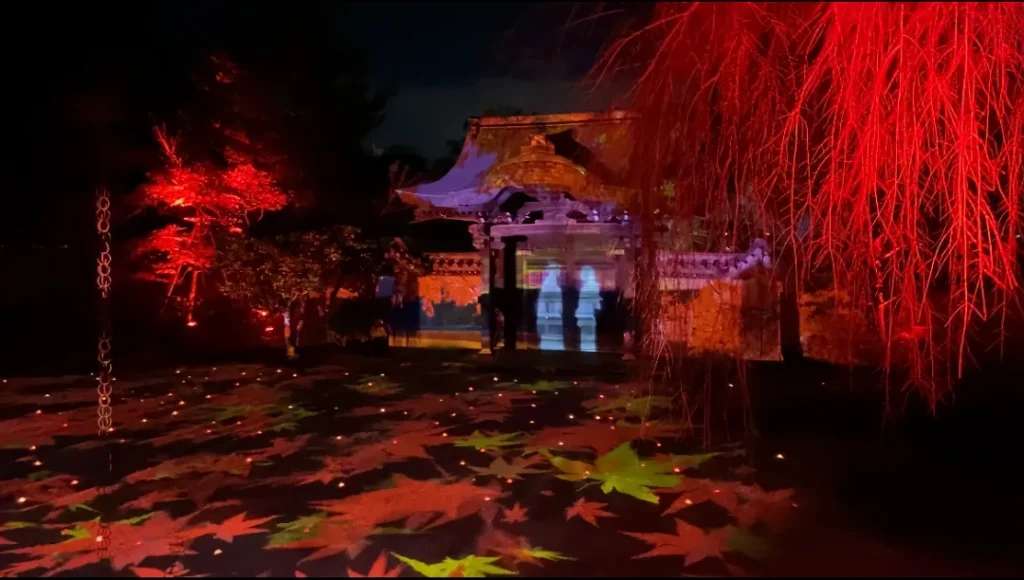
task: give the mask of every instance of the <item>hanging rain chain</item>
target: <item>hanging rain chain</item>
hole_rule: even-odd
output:
[[[99,434],[103,436],[112,430],[111,396],[112,392],[112,363],[110,354],[111,346],[109,305],[112,280],[112,265],[110,222],[111,216],[110,208],[111,204],[109,194],[106,190],[101,190],[97,198],[96,211],[96,223],[100,244],[99,255],[97,261],[97,286],[99,293],[100,334],[98,342],[99,384],[97,388],[98,396],[98,416],[97,423]]]
[[[111,212],[111,203],[108,190],[101,189],[98,194],[96,205],[96,224],[99,241],[99,254],[97,260],[97,273],[96,282],[99,293],[98,309],[99,321],[99,329],[97,363],[99,367],[97,393],[97,418],[98,436],[102,439],[109,436],[113,429],[111,400],[113,379],[112,374],[110,306],[110,296],[112,281]],[[110,537],[109,525],[100,517],[99,531],[96,540],[104,559],[109,559]],[[112,473],[112,456],[108,447],[108,480]],[[108,490],[106,485],[100,487],[100,495],[105,495]]]

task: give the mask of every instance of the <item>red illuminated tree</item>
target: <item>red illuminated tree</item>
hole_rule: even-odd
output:
[[[184,140],[174,137],[163,127],[154,128],[155,138],[163,154],[164,166],[150,174],[149,179],[141,188],[141,203],[169,217],[173,223],[155,231],[135,246],[134,255],[146,262],[141,275],[168,284],[167,296],[181,299],[187,304],[188,325],[195,325],[192,315],[200,279],[216,262],[217,240],[245,234],[251,221],[265,212],[284,209],[290,198],[281,188],[275,175],[280,165],[280,157],[271,154],[250,136],[248,126],[259,126],[240,104],[242,91],[235,88],[242,80],[242,74],[234,63],[223,57],[212,57],[197,101],[203,104],[188,122],[189,134]]]
[[[875,328],[885,347],[883,366],[906,376],[906,383],[934,408],[969,359],[969,337],[984,321],[1003,321],[1020,291],[1019,261],[1024,173],[1024,5],[1018,3],[930,4],[926,3],[668,3],[657,5],[646,25],[621,37],[609,48],[594,74],[600,83],[623,69],[635,73],[631,105],[643,115],[638,169],[647,182],[637,204],[643,216],[706,217],[709,244],[734,245],[754,237],[771,236],[782,265],[797,283],[823,274],[861,310],[872,313]],[[654,236],[647,232],[644,258],[649,290],[657,287],[653,264]]]

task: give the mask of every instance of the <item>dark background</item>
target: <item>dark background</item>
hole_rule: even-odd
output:
[[[337,214],[347,215],[338,199],[366,198],[360,208],[387,195],[387,165],[396,158],[432,177],[444,171],[461,144],[464,121],[469,115],[599,109],[611,102],[612,90],[590,91],[579,82],[612,32],[628,23],[621,6],[577,3],[396,3],[180,1],[79,3],[39,2],[9,10],[4,34],[6,179],[0,216],[0,310],[9,339],[0,373],[91,362],[95,328],[93,302],[95,243],[93,205],[96,188],[104,184],[114,196],[117,250],[151,224],[125,223],[132,193],[162,161],[151,131],[156,123],[175,123],[197,100],[196,76],[212,53],[226,53],[267,87],[303,82],[314,119],[291,139],[296,153],[305,145],[301,132],[327,134],[327,148],[352,137],[368,159],[338,156],[337,187],[320,187],[312,205],[338,206]],[[121,318],[120,343],[139,344],[123,324],[132,324],[147,339],[146,318],[159,326],[173,323],[159,312],[159,289],[135,285],[120,254],[115,257],[115,310]],[[371,131],[348,127],[332,113],[351,114],[349,102],[332,102],[332,83],[355,84],[385,104]],[[219,337],[209,348],[245,338],[242,328],[234,335]],[[355,220],[373,222],[364,211]]]

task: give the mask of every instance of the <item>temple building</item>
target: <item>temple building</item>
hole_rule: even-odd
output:
[[[465,245],[429,253],[432,268],[415,281],[415,313],[394,324],[392,343],[397,346],[441,346],[474,348],[489,352],[497,348],[597,351],[621,351],[629,348],[633,266],[640,233],[625,206],[636,192],[629,187],[630,163],[635,141],[636,116],[626,111],[471,118],[460,156],[451,170],[439,180],[396,190],[401,201],[414,209],[414,224],[452,227],[465,234]],[[698,348],[702,341],[717,349],[720,342],[752,358],[778,358],[778,336],[774,302],[761,277],[749,274],[771,266],[765,244],[757,244],[747,253],[658,253],[660,281],[667,314],[664,321],[666,338]],[[711,324],[721,329],[697,328]]]

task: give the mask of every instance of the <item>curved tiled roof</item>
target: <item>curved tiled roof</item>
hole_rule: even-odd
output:
[[[516,176],[526,175],[543,183],[558,184],[584,190],[566,192],[578,197],[610,201],[620,199],[627,185],[630,156],[633,150],[636,114],[615,109],[609,112],[471,118],[460,156],[450,171],[439,180],[396,190],[402,200],[438,216],[458,219],[471,216],[499,193],[502,187],[515,184]],[[581,169],[586,180],[537,177],[549,168],[553,171],[565,171],[564,177],[573,177],[565,167]],[[554,148],[553,155],[537,151],[537,135],[543,135]],[[511,176],[497,175],[491,170],[513,168]]]

